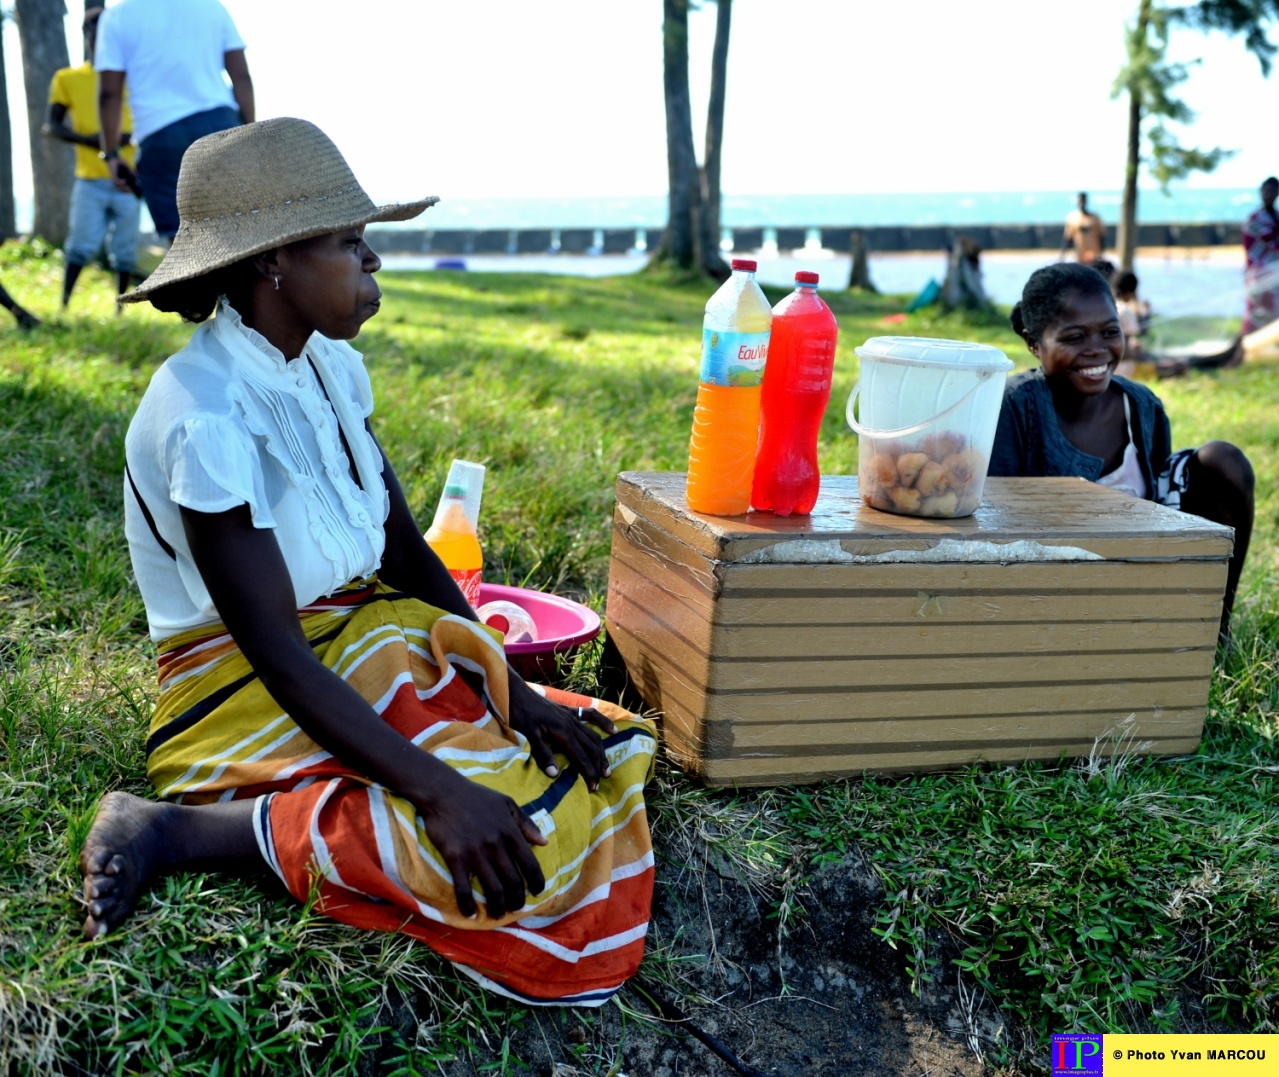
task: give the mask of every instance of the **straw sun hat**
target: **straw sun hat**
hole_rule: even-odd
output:
[[[294,118],[278,118],[236,127],[200,138],[184,153],[176,191],[181,226],[161,263],[142,285],[120,298],[123,303],[149,298],[159,288],[198,277],[264,251],[304,239],[371,223],[412,219],[439,200],[432,196],[415,202],[376,206],[359,184],[336,146],[316,125]]]

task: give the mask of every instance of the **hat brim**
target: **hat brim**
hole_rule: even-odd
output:
[[[253,241],[245,242],[236,229],[218,228],[199,236],[200,228],[183,222],[171,246],[158,266],[141,285],[118,298],[119,303],[138,302],[149,298],[158,290],[174,284],[192,280],[268,250],[310,238],[375,223],[407,221],[416,217],[439,201],[438,196],[429,196],[421,200],[407,203],[395,203],[374,207],[365,199],[365,207],[353,214],[335,213],[330,219],[300,227],[297,221],[281,221],[273,229],[267,219],[270,211],[262,211],[258,219],[244,222],[256,234]]]

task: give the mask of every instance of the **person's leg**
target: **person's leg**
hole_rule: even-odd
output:
[[[115,191],[111,208],[113,225],[110,244],[111,259],[117,276],[117,294],[122,294],[128,290],[136,265],[141,200],[131,193]],[[117,313],[121,313],[121,308],[117,305]]]
[[[1220,633],[1223,639],[1228,639],[1230,618],[1242,568],[1249,546],[1255,510],[1254,495],[1255,478],[1251,464],[1245,454],[1234,445],[1223,441],[1213,441],[1201,446],[1188,461],[1187,487],[1181,497],[1182,511],[1235,528],[1234,550],[1229,565]]]
[[[42,324],[40,320],[18,304],[2,285],[0,285],[0,305],[12,313],[21,328],[30,329]]]
[[[195,140],[207,134],[237,126],[239,122],[238,112],[230,108],[218,108],[183,118],[149,135],[140,143],[137,164],[138,180],[158,234],[169,241],[176,235],[180,222],[176,199],[176,188],[183,154]]]
[[[132,911],[145,888],[156,873],[200,862],[229,866],[262,860],[253,821],[257,800],[230,801],[193,807],[146,800],[121,791],[105,795],[79,857],[88,913],[84,926],[85,937],[92,939],[118,927]]]
[[[71,294],[81,272],[84,267],[82,263],[76,263],[67,259],[64,269],[64,277],[61,298],[61,305],[64,309],[68,307]]]
[[[110,180],[87,180],[77,178],[73,183],[68,234],[64,247],[65,270],[62,294],[62,306],[66,309],[75,284],[84,266],[93,260],[103,244],[109,224],[110,199],[115,187]]]

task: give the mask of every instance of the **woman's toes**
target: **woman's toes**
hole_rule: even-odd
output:
[[[118,877],[102,875],[96,875],[85,878],[85,889],[86,897],[91,900],[107,895],[117,887]]]

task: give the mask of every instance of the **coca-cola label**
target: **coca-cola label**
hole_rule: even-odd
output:
[[[725,332],[704,328],[700,382],[711,385],[742,387],[761,385],[766,362],[770,335],[769,331],[753,333]]]
[[[450,569],[450,574],[457,583],[468,603],[474,608],[480,606],[481,569],[458,570]]]

